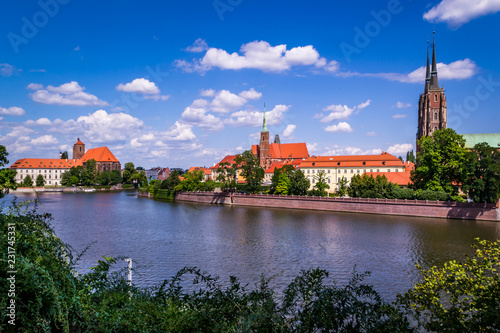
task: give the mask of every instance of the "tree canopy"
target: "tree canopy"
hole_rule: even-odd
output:
[[[258,157],[254,155],[252,151],[248,150],[240,155],[236,155],[235,161],[241,170],[241,175],[245,178],[246,182],[244,187],[247,192],[254,193],[258,192],[260,189],[262,181],[264,177],[264,169],[260,166],[259,162]]]
[[[6,168],[1,168],[10,162],[7,158],[8,154],[6,147],[0,144],[0,198],[4,197],[4,195],[8,193],[11,189],[15,190],[17,186],[15,180],[16,171]]]

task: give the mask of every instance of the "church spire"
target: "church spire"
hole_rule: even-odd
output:
[[[426,69],[425,86],[425,92],[427,92],[429,88],[430,80],[430,69],[429,52],[429,41],[427,41],[427,60]]]
[[[433,32],[433,46],[432,65],[430,81],[430,88],[433,89],[439,89],[438,79],[437,72],[436,56],[435,43],[435,35],[434,37],[435,32]]]
[[[265,132],[267,132],[266,116],[265,104],[264,102],[264,108],[263,123],[263,127],[262,131]]]

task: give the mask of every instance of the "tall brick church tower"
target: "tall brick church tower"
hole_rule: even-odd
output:
[[[264,105],[263,127],[260,135],[259,154],[259,158],[260,166],[264,168],[265,170],[267,167],[267,159],[269,152],[269,132],[267,131],[265,106]]]
[[[435,45],[435,38],[433,38],[432,68],[430,70],[429,59],[429,47],[427,50],[427,60],[425,86],[424,93],[420,95],[419,102],[418,121],[417,144],[417,152],[421,151],[418,144],[418,140],[424,136],[430,136],[435,130],[447,128],[447,109],[446,98],[444,92],[444,88],[440,88],[438,82]]]
[[[73,159],[81,159],[85,154],[85,144],[82,142],[81,142],[79,138],[78,138],[77,142],[74,144],[73,149]]]

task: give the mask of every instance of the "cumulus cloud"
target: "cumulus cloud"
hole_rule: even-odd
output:
[[[325,128],[325,131],[330,132],[340,132],[349,133],[353,131],[353,130],[350,125],[346,122],[340,122],[336,125],[332,125]]]
[[[329,148],[327,147],[325,151],[322,155],[324,155],[328,156],[329,155],[333,156],[352,155],[378,155],[382,154],[382,150],[377,148],[375,149],[370,149],[366,150],[356,147],[351,147],[341,148],[337,146],[336,146]]]
[[[200,95],[204,97],[211,97],[215,96],[216,91],[213,89],[209,89],[205,90],[203,89],[200,91]]]
[[[413,145],[408,143],[406,144],[396,144],[388,148],[387,152],[390,154],[394,155],[399,154],[403,154],[413,149]]]
[[[404,118],[408,116],[407,114],[396,114],[391,117],[395,119],[400,119]]]
[[[480,0],[476,1],[464,0],[442,0],[439,4],[433,7],[422,16],[426,20],[435,23],[443,22],[448,23],[449,26],[453,28],[457,28],[473,19],[486,15],[496,13],[500,11],[500,1],[496,0]]]
[[[175,65],[187,72],[198,72],[203,73],[214,68],[225,70],[257,69],[262,71],[280,73],[288,70],[295,66],[309,66],[322,67],[329,71],[335,71],[338,66],[337,62],[332,61],[327,64],[326,59],[321,57],[316,49],[311,45],[294,47],[288,50],[286,44],[271,46],[267,41],[254,41],[241,46],[240,53],[234,52],[229,54],[226,50],[214,48],[208,48],[203,58],[192,62],[188,62],[184,60],[177,60]]]
[[[25,114],[25,110],[19,107],[14,107],[4,108],[0,107],[0,115],[20,116],[26,115]]]
[[[407,108],[412,106],[411,103],[406,103],[398,101],[396,105],[397,108]]]
[[[132,82],[124,84],[120,83],[116,88],[116,90],[130,93],[134,93],[150,95],[159,94],[160,92],[159,88],[157,87],[155,83],[148,80],[144,78],[136,78]]]
[[[349,108],[348,106],[344,105],[331,105],[323,109],[323,111],[331,111],[327,116],[323,117],[320,121],[324,123],[333,121],[334,120],[339,120],[348,118],[353,112],[355,108]]]
[[[208,49],[208,45],[205,40],[204,40],[200,38],[196,39],[192,46],[188,46],[185,50],[189,52],[193,52],[197,53],[205,51]]]
[[[216,95],[210,106],[210,109],[215,112],[222,113],[227,113],[237,109],[244,105],[248,101],[242,97],[232,93],[227,90],[220,90]]]
[[[109,142],[125,140],[129,137],[129,134],[142,128],[144,124],[143,121],[130,115],[123,113],[112,113],[108,114],[105,110],[98,110],[87,116],[80,116],[76,121],[83,129],[85,137],[87,137],[90,142]]]
[[[181,120],[183,122],[198,126],[199,127],[208,131],[218,131],[224,129],[224,124],[220,118],[208,113],[208,101],[201,99],[197,99],[188,107],[183,111]]]
[[[296,125],[292,124],[288,124],[283,133],[283,137],[286,139],[288,139],[293,138],[293,134],[296,128]]]
[[[39,119],[35,121],[33,120],[27,120],[25,123],[25,125],[30,126],[48,126],[52,124],[52,123],[48,118],[42,117],[44,118],[39,118]]]
[[[7,77],[14,75],[21,71],[22,70],[18,69],[12,65],[6,63],[2,63],[1,65],[0,63],[0,75]]]
[[[27,88],[35,91],[29,95],[33,101],[44,104],[53,105],[78,106],[106,106],[108,103],[99,99],[95,96],[84,92],[85,88],[80,86],[75,80],[57,87],[55,87],[50,85],[44,88],[42,85],[33,83],[28,85]]]
[[[250,90],[239,93],[239,96],[244,98],[247,100],[257,100],[261,98],[263,94],[254,90],[256,89],[252,88]]]
[[[30,144],[34,146],[42,146],[53,145],[58,144],[58,142],[57,138],[56,138],[51,135],[43,135],[35,139],[30,140]]]
[[[262,126],[263,118],[263,112],[252,110],[244,110],[235,112],[230,115],[229,119],[225,120],[225,123],[235,126],[240,126],[255,127]],[[266,111],[266,121],[268,125],[279,125],[284,118],[285,112],[287,112],[290,106],[284,105],[277,105],[270,111]]]
[[[475,75],[479,70],[475,62],[468,58],[453,62],[449,64],[437,63],[438,76],[440,80],[460,80],[467,79]],[[344,77],[371,77],[380,78],[392,81],[396,81],[406,83],[425,83],[425,74],[426,70],[425,65],[408,74],[394,73],[370,73],[348,72],[339,73],[338,75]]]

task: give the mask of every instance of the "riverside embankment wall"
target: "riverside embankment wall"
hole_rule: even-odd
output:
[[[491,204],[463,203],[419,200],[377,199],[353,198],[338,198],[270,195],[262,194],[237,194],[206,192],[181,192],[176,194],[175,200],[180,201],[213,204],[278,208],[304,209],[343,212],[347,212],[394,215],[441,218],[500,221],[499,203]]]

